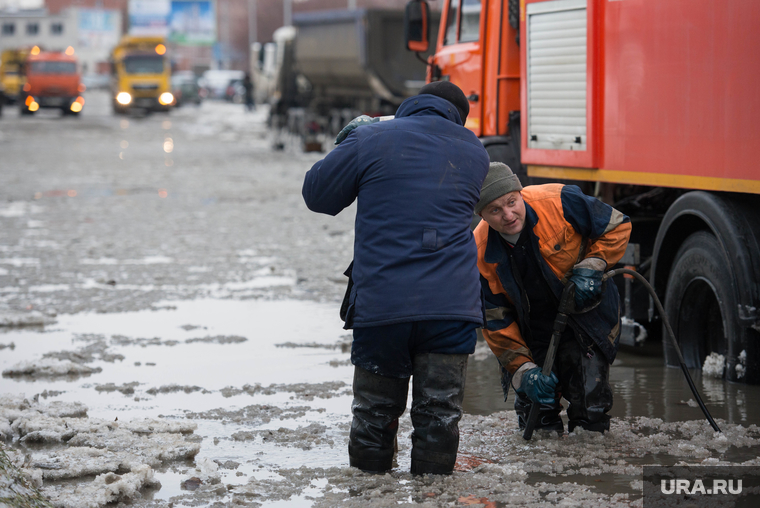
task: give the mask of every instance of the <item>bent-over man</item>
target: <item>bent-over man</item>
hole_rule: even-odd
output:
[[[603,272],[619,261],[625,252],[631,229],[630,218],[602,202],[586,195],[575,185],[548,184],[523,187],[507,165],[492,162],[475,211],[483,220],[474,231],[478,249],[478,264],[486,305],[487,324],[483,334],[500,363],[505,401],[510,385],[516,390],[515,407],[520,428],[524,428],[532,403],[540,404],[540,417],[536,428],[564,432],[560,411],[560,395],[568,401],[568,432],[579,426],[587,430],[603,432],[609,429],[608,411],[612,408],[612,393],[609,383],[609,367],[616,355],[620,332],[620,307],[618,290],[611,279],[602,285]],[[551,376],[544,376],[541,371],[551,337],[559,302],[566,278],[576,283],[575,298],[576,313],[571,315],[560,342]]]

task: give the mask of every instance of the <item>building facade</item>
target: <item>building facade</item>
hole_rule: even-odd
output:
[[[64,51],[69,47],[73,47],[80,63],[80,69],[83,74],[103,74],[108,72],[108,62],[110,51],[122,35],[122,19],[121,12],[117,10],[93,9],[82,7],[73,7],[54,13],[44,9],[0,11],[0,50],[26,48],[37,46],[46,51]]]

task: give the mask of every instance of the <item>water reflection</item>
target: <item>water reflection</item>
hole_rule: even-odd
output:
[[[640,349],[625,349],[620,351],[610,371],[610,380],[614,394],[614,404],[610,414],[614,417],[635,417],[642,416],[661,419],[667,422],[696,420],[705,418],[691,392],[680,368],[666,367],[663,362],[660,344],[651,343]],[[760,423],[760,387],[734,383],[702,376],[700,371],[691,371],[692,378],[713,418],[745,425]],[[503,397],[497,360],[491,355],[483,359],[471,358],[468,368],[464,406],[465,411],[470,414],[487,415],[499,411],[513,409],[513,393],[505,403]]]

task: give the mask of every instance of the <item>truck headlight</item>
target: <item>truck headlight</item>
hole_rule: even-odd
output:
[[[169,92],[165,92],[160,95],[159,99],[159,103],[164,106],[167,105],[171,104],[174,100],[174,96],[170,93]]]
[[[125,106],[131,103],[132,99],[131,95],[127,92],[119,92],[116,97],[116,101],[120,104]]]

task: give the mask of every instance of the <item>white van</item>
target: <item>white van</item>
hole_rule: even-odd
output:
[[[207,93],[206,97],[218,99],[225,97],[226,88],[232,80],[242,80],[245,75],[244,71],[238,70],[206,70],[199,80],[199,84]]]

